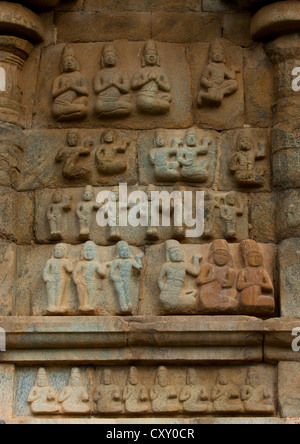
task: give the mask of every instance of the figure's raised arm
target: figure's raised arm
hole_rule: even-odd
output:
[[[211,73],[210,67],[208,65],[204,71],[201,78],[201,86],[207,89],[211,88],[213,85],[213,84],[210,79]]]
[[[203,256],[201,255],[194,255],[193,258],[193,263],[192,265],[188,264],[186,269],[187,273],[194,277],[198,277],[201,267],[200,269],[200,264],[203,259]]]
[[[165,280],[168,274],[168,264],[165,264],[162,268],[161,272],[160,273],[158,281],[158,285],[161,291],[164,289],[165,284]]]
[[[164,73],[163,73],[158,77],[157,82],[157,84],[160,89],[161,90],[165,92],[170,92],[171,90],[171,86],[168,78],[166,74]]]

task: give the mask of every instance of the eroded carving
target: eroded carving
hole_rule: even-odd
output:
[[[68,45],[63,50],[61,62],[61,75],[55,79],[52,92],[53,101],[54,101],[52,109],[53,117],[59,121],[75,121],[85,119],[88,115],[88,83],[86,77],[81,74],[80,62],[76,56],[72,46]]]
[[[114,284],[115,290],[118,296],[118,301],[120,308],[120,315],[132,315],[134,310],[134,306],[131,293],[131,283],[133,272],[140,273],[143,267],[142,260],[144,256],[144,253],[139,254],[134,258],[130,250],[130,248],[127,242],[120,241],[117,245],[116,249],[117,251],[117,258],[112,262],[110,270],[110,277]]]
[[[238,89],[238,84],[236,80],[236,72],[240,71],[231,69],[227,66],[224,46],[222,41],[218,40],[210,44],[210,56],[209,63],[202,74],[201,81],[201,89],[197,98],[198,106],[202,107],[206,105],[221,106],[224,99],[224,97],[234,94]]]
[[[165,114],[169,112],[172,100],[170,83],[166,73],[160,66],[160,59],[156,44],[152,39],[146,43],[143,54],[142,61],[142,69],[135,74],[132,81],[132,89],[137,91],[136,100],[138,110],[144,113],[151,114]]]
[[[101,383],[96,389],[94,393],[95,413],[110,414],[122,413],[124,409],[123,405],[122,394],[121,390],[119,386],[114,384],[112,371],[109,369],[104,369],[102,374]]]
[[[243,406],[241,400],[239,387],[232,383],[231,383],[225,371],[220,371],[218,375],[215,387],[213,388],[211,397],[214,407],[215,412],[221,413],[223,412],[242,413],[243,411]]]
[[[56,157],[56,162],[63,163],[62,173],[65,179],[70,180],[88,180],[91,173],[90,169],[79,165],[80,158],[89,156],[91,153],[91,149],[93,145],[91,141],[86,141],[83,147],[80,144],[80,137],[77,131],[72,130],[68,133],[67,140],[67,147],[64,147],[59,150]]]
[[[46,370],[42,368],[38,370],[35,386],[31,390],[28,398],[28,402],[31,408],[31,412],[36,415],[53,414],[59,414],[58,394],[56,390],[50,385]]]
[[[94,90],[98,97],[95,107],[95,112],[98,118],[120,118],[128,116],[132,110],[130,91],[130,81],[128,75],[122,70],[118,68],[119,60],[119,56],[114,45],[109,43],[103,46],[101,64],[102,69],[96,76],[94,80]]]
[[[90,229],[92,222],[92,217],[94,213],[100,209],[101,205],[96,202],[93,187],[87,185],[82,196],[82,200],[77,207],[76,214],[79,220],[80,228],[80,233],[79,238],[82,240],[88,240],[90,237]]]
[[[149,390],[144,386],[140,382],[139,374],[136,367],[131,367],[129,371],[128,377],[127,384],[124,390],[123,399],[125,403],[125,409],[126,413],[149,413],[151,410],[151,406]]]
[[[219,210],[219,216],[221,221],[223,225],[223,235],[226,240],[235,240],[237,237],[237,227],[238,217],[243,216],[244,212],[244,209],[237,193],[231,192],[226,195],[225,197],[221,197],[220,201]]]
[[[167,261],[163,266],[159,278],[158,284],[161,292],[159,299],[162,314],[178,314],[191,313],[195,311],[196,304],[197,290],[193,288],[186,288],[186,278],[189,275],[195,278],[198,277],[200,270],[200,260],[202,260],[202,255],[195,255],[193,259],[193,264],[188,264],[185,259],[185,255],[178,241],[173,240],[166,242],[166,257]]]
[[[265,170],[261,168],[256,168],[256,161],[264,159],[266,157],[265,148],[265,143],[260,143],[257,148],[251,138],[241,134],[237,139],[237,152],[231,157],[230,164],[230,171],[234,178],[234,179],[239,186],[248,187],[260,187],[264,186],[265,180],[264,181]]]
[[[154,166],[154,170],[155,178],[158,182],[175,182],[179,181],[181,176],[180,171],[180,167],[179,163],[176,158],[177,156],[177,151],[176,147],[167,147],[165,136],[162,130],[157,130],[155,135],[154,144],[155,148],[152,149],[149,154],[149,158],[150,164]]]
[[[59,401],[61,405],[61,410],[63,414],[85,415],[90,413],[89,399],[89,395],[84,385],[82,375],[80,369],[74,368],[71,373],[68,386],[63,389],[59,396]]]
[[[183,404],[183,411],[191,413],[200,413],[207,412],[211,410],[210,401],[210,396],[207,390],[204,386],[199,386],[197,373],[194,369],[190,368],[187,372],[187,379],[186,386],[182,390],[180,396],[180,400]]]
[[[61,191],[58,190],[53,194],[52,201],[47,211],[47,217],[49,224],[51,235],[51,240],[63,240],[63,230],[65,222],[64,217],[65,213],[71,210],[71,202],[72,198],[69,198],[63,195]]]
[[[158,413],[176,413],[182,410],[179,400],[178,395],[178,391],[177,387],[170,384],[169,381],[168,369],[166,367],[160,366],[157,372],[156,381],[154,387],[151,388],[150,392],[150,396],[152,403],[152,408],[153,412]]]
[[[96,162],[97,168],[100,174],[107,176],[114,175],[118,175],[124,173],[128,168],[126,153],[130,145],[130,140],[124,140],[120,141],[118,140],[116,132],[112,130],[109,130],[104,132],[101,138],[101,144],[98,148],[96,152]]]
[[[252,368],[248,370],[248,375],[246,385],[242,389],[241,398],[244,403],[245,411],[248,413],[255,413],[259,414],[274,413],[274,404],[272,400],[272,394],[268,387],[262,384],[260,375],[258,369]]]

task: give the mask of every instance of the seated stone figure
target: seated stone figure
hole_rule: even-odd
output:
[[[141,384],[137,368],[135,367],[131,367],[129,372],[127,384],[124,390],[123,399],[125,403],[125,413],[149,413],[151,410],[151,406],[149,390]]]
[[[109,43],[105,45],[104,44],[101,62],[102,69],[96,76],[94,80],[94,90],[98,97],[95,107],[95,111],[98,118],[120,118],[128,116],[132,112],[131,98],[129,94],[130,88],[130,81],[128,75],[122,70],[117,67],[119,63],[119,57],[114,45]]]
[[[193,288],[187,289],[186,286],[186,281],[187,275],[198,277],[200,270],[200,265],[199,263],[202,258],[201,256],[194,256],[193,260],[193,264],[188,264],[185,259],[185,255],[179,242],[174,240],[171,240],[166,242],[166,255],[167,261],[163,266],[159,278],[158,284],[161,292],[159,299],[161,311],[161,314],[186,314],[195,313],[196,309],[196,304],[197,290]]]
[[[220,413],[224,412],[229,413],[243,413],[243,407],[240,396],[240,391],[238,387],[230,382],[224,371],[220,371],[218,375],[216,384],[213,389],[211,399],[213,403],[215,413]]]
[[[199,308],[200,312],[208,312],[217,313],[237,309],[238,305],[237,291],[235,287],[236,279],[236,273],[233,267],[232,258],[229,251],[229,246],[225,240],[216,240],[211,244],[209,263],[202,266],[202,267],[198,281],[198,285],[200,286],[199,295]]]
[[[206,182],[209,176],[209,161],[200,157],[208,154],[209,146],[213,141],[209,138],[205,138],[202,145],[199,144],[197,136],[195,129],[191,129],[186,132],[183,148],[179,149],[177,155],[177,159],[181,167],[181,177],[185,180],[191,182],[195,182],[202,183]]]
[[[69,45],[64,48],[62,56],[61,67],[62,74],[58,77],[56,79],[53,86],[52,94],[54,102],[53,104],[52,111],[54,118],[59,121],[63,121],[80,120],[85,119],[88,115],[88,86],[87,79],[80,72],[80,64],[76,56],[72,46]]]
[[[240,243],[240,250],[244,263],[244,269],[239,273],[237,281],[237,288],[240,293],[241,305],[248,313],[258,314],[273,313],[275,308],[274,289],[273,284],[269,275],[263,264],[263,257],[257,243],[253,240],[246,240]]]
[[[265,156],[264,151],[260,150],[257,150],[250,138],[242,135],[237,139],[237,151],[232,157],[230,163],[230,171],[238,185],[245,187],[262,187],[264,184],[264,177],[265,171],[260,168],[256,168],[255,165],[256,160],[263,159]]]
[[[62,414],[85,415],[90,414],[89,397],[88,392],[84,386],[82,377],[81,372],[78,368],[73,368],[71,374],[68,386],[63,389],[59,396],[59,403],[61,403]]]
[[[171,87],[167,75],[160,67],[160,58],[156,46],[156,44],[152,39],[146,43],[142,60],[142,69],[135,74],[132,81],[132,89],[138,91],[136,101],[137,99],[137,107],[139,111],[149,114],[165,114],[169,112],[170,108],[170,104],[172,101],[172,96],[170,95]]]
[[[236,73],[226,66],[226,58],[223,43],[219,40],[217,40],[211,44],[210,51],[210,58],[208,66],[205,69],[201,78],[201,89],[198,96],[198,106],[201,107],[206,103],[218,106],[222,104],[224,97],[234,94],[238,88],[238,84],[236,80]]]
[[[50,386],[48,377],[45,369],[41,368],[38,372],[35,385],[31,390],[28,398],[28,402],[31,407],[31,412],[36,415],[53,414],[59,414],[58,393],[54,388]]]
[[[162,366],[158,369],[156,379],[155,386],[151,388],[150,392],[150,396],[152,403],[152,408],[153,412],[158,413],[177,413],[183,411],[179,401],[178,392],[178,388],[173,385],[169,384],[169,377],[167,368]]]
[[[95,156],[97,168],[100,174],[107,176],[118,175],[126,172],[128,168],[127,158],[126,153],[130,145],[130,140],[118,140],[117,133],[112,130],[108,130],[103,133],[101,137],[101,143],[96,152],[96,156]]]
[[[266,386],[262,385],[261,380],[258,369],[250,368],[248,373],[247,384],[242,389],[242,393],[241,397],[245,407],[245,411],[248,413],[265,414],[274,414],[274,405],[271,392]]]
[[[113,383],[113,378],[112,371],[108,369],[104,369],[102,374],[101,383],[96,389],[94,393],[95,413],[114,414],[118,413],[122,413],[124,409],[123,404],[121,391],[119,387]]]
[[[56,157],[56,163],[63,163],[63,168],[62,172],[65,179],[70,180],[84,180],[88,181],[91,171],[89,168],[83,167],[79,165],[79,162],[82,157],[88,157],[91,153],[91,146],[88,141],[83,147],[80,143],[80,137],[78,131],[69,131],[67,138],[67,145],[59,150]]]
[[[187,384],[182,390],[180,396],[180,400],[183,404],[183,408],[185,412],[194,413],[198,413],[209,412],[211,408],[210,401],[210,397],[205,387],[198,384],[196,371],[194,369],[190,368],[187,373]]]
[[[159,182],[175,182],[179,181],[181,176],[180,171],[180,165],[176,158],[177,154],[177,147],[170,147],[166,146],[165,138],[162,131],[157,131],[155,135],[154,145],[155,147],[150,151],[149,156],[150,164],[154,166],[154,171],[155,179]]]

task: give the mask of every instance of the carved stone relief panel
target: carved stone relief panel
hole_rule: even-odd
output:
[[[274,276],[275,258],[275,246],[268,244],[259,244],[252,240],[245,240],[238,244],[229,244],[224,240],[217,240],[209,245],[193,246],[181,245],[176,241],[168,241],[163,245],[150,247],[147,249],[144,285],[141,298],[141,313],[149,315],[215,314],[240,314],[262,316],[274,314],[275,308]]]
[[[221,152],[219,189],[226,190],[239,189],[245,191],[258,192],[269,191],[271,186],[270,155],[270,149],[269,134],[268,130],[258,129],[244,129],[246,130],[231,131],[223,135],[221,145],[222,149]]]
[[[1,241],[0,244],[0,311],[0,316],[12,316],[14,309],[16,282],[16,274],[17,248],[15,244],[7,242]]]
[[[242,414],[240,415],[254,414],[268,416],[275,414],[275,367],[264,365],[248,366],[223,367],[190,367],[186,366],[174,367],[157,366],[139,367],[120,367],[72,368],[68,369],[51,367],[46,369],[18,368],[17,373],[15,391],[15,415],[20,416],[62,416],[66,415],[83,416],[89,414],[102,417],[113,416],[147,416],[183,415],[194,416],[216,414],[223,415]]]
[[[88,128],[99,127],[101,120],[105,125],[112,124],[116,128],[148,129],[162,126],[167,127],[186,127],[192,123],[191,110],[191,98],[189,72],[184,45],[153,42],[127,42],[123,40],[111,44],[103,43],[95,43],[51,46],[43,52],[40,71],[40,79],[38,87],[35,126],[60,127],[69,127],[73,121],[77,121],[76,126]],[[102,68],[99,72],[99,61]]]
[[[88,184],[96,186],[101,184],[106,185],[117,185],[121,183],[136,184],[138,177],[136,162],[136,140],[137,136],[133,131],[117,130],[83,130],[72,129],[68,130],[39,130],[26,132],[27,146],[24,158],[22,189],[36,189],[46,187],[63,187],[84,186]]]
[[[224,39],[210,43],[196,43],[191,45],[190,50],[190,62],[192,74],[194,111],[196,114],[196,122],[202,128],[211,128],[217,130],[222,130],[238,128],[242,127],[244,123],[244,97],[243,74],[243,53],[241,48]]]
[[[188,184],[194,186],[204,186],[211,187],[214,183],[217,158],[217,142],[216,133],[210,132],[204,132],[195,128],[179,131],[173,130],[168,131],[159,129],[154,132],[143,132],[140,136],[138,142],[138,146],[140,173],[140,179],[142,184],[150,184],[155,183],[163,185],[168,185],[176,183]]]

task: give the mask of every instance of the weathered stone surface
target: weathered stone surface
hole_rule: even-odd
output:
[[[2,419],[11,418],[13,415],[14,381],[15,377],[15,366],[8,364],[0,364],[0,415]]]
[[[1,2],[0,23],[0,29],[2,35],[14,33],[15,36],[28,39],[30,41],[35,42],[39,42],[43,41],[43,35],[44,33],[41,21],[37,15],[28,9],[24,7],[19,4],[13,4],[9,2]]]
[[[161,67],[166,74],[170,83],[172,100],[169,111],[164,115],[158,112],[151,113],[151,118],[145,120],[145,114],[137,109],[137,99],[138,93],[131,91],[131,102],[133,106],[132,114],[127,118],[112,119],[113,128],[147,129],[161,127],[188,127],[191,122],[191,112],[190,84],[184,46],[165,43],[158,43],[157,48],[161,61]],[[73,127],[72,122],[55,122],[51,114],[50,106],[53,100],[51,96],[54,79],[59,75],[59,64],[64,46],[58,45],[45,50],[42,59],[40,80],[38,86],[36,114],[34,125],[39,127],[45,125],[52,127]],[[93,80],[99,69],[99,65],[104,44],[98,43],[72,45],[72,47],[81,65],[81,74],[87,77],[88,93],[88,119],[77,122],[76,127],[99,128],[99,120],[94,113],[94,108],[96,100],[93,89]],[[141,71],[142,61],[142,53],[146,44],[139,42],[121,42],[114,42],[120,56],[120,62],[119,67],[125,70],[131,80],[136,74]],[[101,125],[107,125],[107,119],[101,119]]]
[[[277,238],[277,231],[274,222],[276,215],[279,215],[277,210],[278,208],[278,199],[276,193],[261,193],[259,194],[250,194],[249,199],[249,211],[250,233],[250,237],[260,242],[275,242]]]
[[[188,0],[184,2],[180,0],[165,0],[161,1],[157,0],[125,0],[121,2],[117,0],[105,0],[100,2],[97,0],[86,0],[84,6],[84,10],[99,11],[115,10],[124,11],[142,11],[159,10],[182,11],[194,11],[196,12],[201,10],[201,1],[197,0]]]
[[[300,263],[299,259],[300,251],[300,239],[289,239],[282,242],[279,248],[279,260],[280,294],[281,312],[282,316],[298,316],[300,313],[300,309],[298,293],[299,286],[298,286],[300,271]]]
[[[300,318],[296,316],[283,316],[285,317],[270,319],[265,322],[265,342],[264,351],[265,361],[269,363],[275,363],[283,361],[294,362],[300,362],[300,353],[291,346],[295,345],[298,349],[299,343],[299,333]]]
[[[250,13],[226,13],[224,19],[224,37],[231,41],[231,42],[244,47],[250,47],[253,43],[250,34],[250,24],[252,16]]]
[[[211,128],[217,130],[235,129],[243,126],[244,122],[244,89],[242,80],[243,76],[243,58],[242,49],[225,40],[223,43],[226,56],[226,66],[233,71],[238,71],[236,74],[238,85],[237,91],[229,96],[224,98],[221,104],[214,106],[210,104],[205,104],[199,110],[196,98],[200,89],[200,80],[209,63],[210,53],[210,45],[207,43],[196,43],[191,45],[189,54],[189,58],[192,75],[192,85],[194,109],[197,124],[203,128]]]
[[[17,253],[17,249],[15,244],[6,242],[0,242],[0,262],[1,274],[0,307],[0,316],[10,316],[13,314],[15,302],[16,275]]]
[[[300,364],[295,362],[280,362],[278,366],[279,376],[278,374],[279,385],[278,389],[279,401],[279,406],[280,412],[282,417],[287,418],[299,417],[300,412],[299,393],[300,389],[298,376],[299,368]]]

